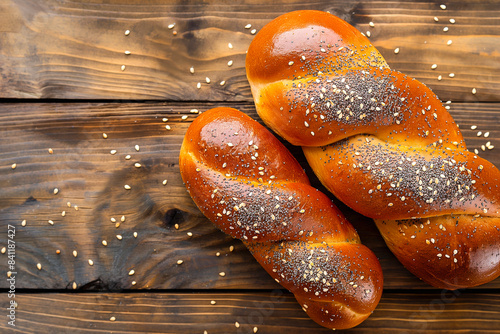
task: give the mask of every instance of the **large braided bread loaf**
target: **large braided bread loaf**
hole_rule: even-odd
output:
[[[203,214],[224,232],[243,241],[256,259],[277,282],[293,293],[304,310],[314,321],[328,328],[347,328],[355,326],[368,317],[377,305],[381,296],[383,280],[380,264],[374,254],[360,242],[358,235],[352,226],[332,203],[328,197],[311,186],[305,172],[285,147],[268,130],[245,114],[230,108],[215,108],[201,114],[190,126],[185,136],[180,153],[180,169],[183,180],[192,198]]]
[[[259,115],[268,126],[292,144],[302,146],[308,162],[322,183],[339,199],[356,211],[374,219],[388,246],[406,268],[425,281],[437,287],[452,289],[480,285],[500,275],[500,172],[494,165],[468,151],[458,127],[440,101],[424,84],[401,73],[391,70],[381,55],[359,31],[335,16],[320,11],[297,11],[278,17],[263,28],[251,43],[247,56],[247,74]]]

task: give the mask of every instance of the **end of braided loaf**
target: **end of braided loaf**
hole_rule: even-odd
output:
[[[254,39],[247,54],[247,74],[259,115],[268,126],[292,144],[302,146],[308,162],[322,183],[339,199],[356,211],[374,219],[388,246],[405,266],[418,277],[439,288],[455,289],[482,284],[500,276],[500,171],[492,164],[468,151],[457,125],[434,93],[422,83],[390,68],[381,55],[359,31],[334,15],[318,11],[297,11],[280,16],[264,27]]]
[[[354,327],[367,318],[376,307],[381,297],[383,281],[381,267],[375,255],[361,243],[355,230],[326,195],[311,187],[303,169],[284,146],[264,127],[243,113],[231,108],[215,108],[201,114],[190,126],[184,139],[180,153],[180,166],[181,174],[189,193],[203,214],[224,232],[243,241],[256,259],[271,276],[285,288],[292,292],[306,313],[319,324],[326,327],[340,329]]]

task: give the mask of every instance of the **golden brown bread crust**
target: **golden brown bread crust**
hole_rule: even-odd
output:
[[[434,93],[422,83],[390,69],[381,55],[358,30],[335,16],[319,11],[298,11],[283,15],[269,23],[256,37],[250,46],[247,58],[247,72],[258,113],[266,124],[290,143],[301,146],[310,165],[323,184],[339,199],[355,210],[376,220],[379,229],[391,249],[402,263],[417,276],[437,287],[451,289],[482,284],[500,275],[500,171],[492,164],[467,151],[463,138],[455,122]],[[438,261],[433,257],[443,251],[431,244],[414,242],[422,238],[392,232],[401,221],[418,221],[431,217],[449,231],[456,231],[450,238],[466,248],[469,260],[456,262],[448,275],[443,274],[448,268],[443,261]],[[472,224],[492,238],[485,242],[486,237],[469,229]]]
[[[406,268],[413,272],[426,271],[420,274],[425,277],[427,282],[434,286],[445,286],[449,289],[457,289],[484,284],[498,277],[498,262],[494,260],[498,255],[498,243],[500,232],[498,218],[466,215],[450,215],[416,219],[384,221],[379,219],[375,221],[388,246]],[[428,265],[422,266],[423,261]]]
[[[193,200],[203,213],[224,232],[243,241],[257,260],[272,277],[295,295],[302,307],[314,321],[328,328],[350,328],[360,323],[370,315],[377,305],[381,297],[383,281],[380,264],[374,254],[360,243],[359,237],[354,229],[326,195],[311,187],[304,171],[285,147],[264,127],[243,113],[231,108],[216,108],[200,114],[189,128],[185,136],[180,153],[180,169],[183,180]]]

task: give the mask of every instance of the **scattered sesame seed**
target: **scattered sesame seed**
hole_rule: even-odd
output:
[[[224,277],[226,275],[225,272],[221,272],[220,271],[219,276]]]
[[[129,51],[125,51],[125,53],[124,51],[125,55],[129,55],[132,53]]]
[[[232,43],[228,43],[228,47],[229,49],[233,49],[233,47]]]
[[[399,50],[401,49],[397,48],[395,50],[394,48],[394,53],[397,54],[401,51]]]
[[[16,163],[13,163],[11,166],[12,169],[16,169],[17,165]]]
[[[122,235],[118,235],[120,234],[116,235],[116,237],[118,240],[122,240],[123,239]]]
[[[126,190],[130,190],[131,189],[130,185],[124,185],[124,187]]]
[[[109,320],[111,321],[115,321],[116,319],[116,317],[112,316],[112,318],[111,316]]]
[[[447,32],[449,29],[446,25],[443,29],[444,32]]]
[[[75,282],[72,283],[72,288],[75,289],[77,289],[77,283]]]
[[[434,17],[434,21],[437,22],[439,21],[438,17]]]
[[[449,20],[450,23],[454,24],[456,22],[455,19],[451,18]]]
[[[455,74],[454,73],[450,73],[449,76],[451,78],[455,77]]]
[[[490,133],[491,132],[485,132],[484,135],[485,138],[489,137]]]
[[[21,224],[23,227],[26,226],[27,221],[25,220],[24,219],[21,223]]]
[[[139,145],[135,145],[135,150],[138,151],[140,150],[140,146]]]
[[[210,304],[211,302],[211,305],[215,305],[216,303],[216,301],[215,300],[211,300]]]
[[[61,216],[64,217],[65,217],[66,213],[66,211],[62,211]]]
[[[75,258],[76,258],[78,254],[76,250],[72,250],[74,251],[72,253]]]
[[[194,74],[195,72],[194,67],[190,67],[189,71],[190,71],[191,74]]]
[[[137,168],[140,168],[141,166],[141,164],[140,163],[136,163],[133,165]]]
[[[375,25],[373,22],[369,22],[369,26],[372,27],[376,26]]]
[[[472,125],[471,128],[473,130],[477,129],[477,125]]]
[[[175,23],[170,24],[168,25],[168,29],[173,29],[175,27]]]
[[[473,88],[472,90],[472,94],[475,95],[477,92],[476,88]]]
[[[102,244],[103,246],[107,246],[107,241],[106,240],[102,240]]]
[[[289,61],[288,65],[291,66],[295,63],[293,61]]]
[[[5,254],[6,250],[6,247],[2,247],[1,252],[3,254]]]
[[[241,327],[240,326],[239,322],[235,322],[235,327],[237,328]]]
[[[171,129],[170,125],[166,125],[165,128],[165,129],[170,131]]]
[[[440,74],[437,79],[439,81],[443,80],[442,79],[442,77]]]
[[[131,159],[131,155],[126,155],[125,158],[127,160]]]
[[[136,281],[132,281],[131,284],[131,285],[135,286],[133,285],[136,285],[137,282]]]
[[[247,26],[246,24],[244,28],[247,29],[249,29],[253,26],[251,24],[247,24]]]
[[[128,36],[129,35],[131,31],[129,30],[127,30],[124,32],[125,36]]]
[[[482,131],[478,131],[477,133],[477,137],[480,137],[482,135]]]
[[[129,271],[128,275],[131,276],[135,274],[135,269],[134,271],[133,269]]]
[[[53,149],[51,148],[49,148],[48,151],[49,154],[53,154]]]
[[[166,180],[168,179],[166,179],[161,182],[163,183],[161,184],[166,185],[168,181]]]
[[[58,188],[54,188],[53,191],[54,195],[58,194],[59,190]]]
[[[197,114],[199,113],[199,110],[197,109],[192,109],[191,108],[190,113]]]
[[[56,254],[60,254],[61,252],[58,248],[56,251]]]
[[[36,263],[38,264],[36,265],[38,270],[41,270],[42,269],[42,265],[40,263]]]
[[[181,118],[183,120],[185,120],[189,117],[187,115],[183,115]]]
[[[201,84],[199,81],[196,86],[198,90],[199,89],[201,88]]]
[[[210,84],[211,81],[209,77],[206,77],[205,80],[207,84]]]
[[[115,149],[111,150],[110,153],[111,155],[115,155],[117,152],[117,150],[113,150]]]
[[[256,29],[252,29],[251,32],[252,36],[253,35],[258,31]]]
[[[431,67],[432,70],[433,68],[433,70],[437,68],[437,64],[433,64]]]
[[[183,260],[177,260],[177,264],[180,265],[183,263]]]
[[[234,251],[234,246],[231,245],[229,248],[229,251],[232,252]]]
[[[447,8],[445,4],[441,4],[440,7],[443,11],[444,10]]]
[[[225,82],[224,80],[220,82],[220,86],[224,86],[226,82],[226,80]]]
[[[452,40],[448,40],[447,43],[447,45],[451,45],[452,44]]]
[[[134,239],[135,238],[137,238],[138,234],[137,232],[133,232]]]
[[[187,235],[190,237],[192,237],[193,233],[192,235],[192,232],[187,232]]]
[[[93,266],[94,263],[93,260],[89,259],[88,262],[90,266]]]
[[[48,220],[48,222],[50,225],[54,225],[54,222],[52,220]]]
[[[126,218],[123,214],[120,219],[122,223],[123,222],[127,219]]]
[[[367,37],[371,37],[371,32],[370,31],[366,31],[366,35]]]

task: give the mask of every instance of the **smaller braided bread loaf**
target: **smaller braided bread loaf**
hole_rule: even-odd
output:
[[[190,126],[185,136],[180,153],[180,169],[183,180],[192,198],[203,214],[224,232],[242,241],[265,270],[280,284],[293,293],[305,312],[320,325],[330,328],[349,328],[357,325],[367,318],[376,307],[381,296],[383,280],[380,264],[374,254],[362,244],[355,230],[326,195],[311,187],[304,171],[287,149],[268,130],[245,114],[230,108],[215,108],[201,114]]]
[[[457,125],[434,93],[422,83],[390,68],[382,56],[358,30],[335,16],[319,11],[297,11],[280,16],[264,27],[253,40],[247,54],[247,74],[259,115],[268,126],[294,145],[301,145],[308,162],[322,183],[339,199],[357,212],[374,219],[389,248],[412,273],[436,287],[454,289],[474,286],[488,282],[500,275],[500,171],[492,164],[468,151]]]

